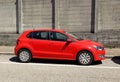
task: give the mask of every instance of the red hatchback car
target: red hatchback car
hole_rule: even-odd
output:
[[[17,40],[16,46],[15,49],[15,53],[20,61],[24,63],[28,62],[33,58],[40,58],[51,59],[68,60],[75,60],[80,64],[84,65],[88,65],[92,63],[94,61],[99,61],[105,59],[104,57],[105,53],[104,47],[100,44],[99,43],[88,40],[79,39],[73,35],[69,33],[62,30],[44,29],[40,29],[42,30],[29,30],[24,32]]]

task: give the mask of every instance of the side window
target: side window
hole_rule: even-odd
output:
[[[62,41],[66,41],[68,37],[65,35],[58,32],[51,32],[50,34],[50,38],[51,40]]]
[[[41,31],[43,32],[35,31],[37,32],[32,32],[26,36],[29,38],[36,39],[42,39],[47,40],[48,38],[48,32]]]
[[[41,39],[41,37],[40,32],[33,32],[33,39]]]
[[[67,41],[67,39],[68,37],[60,33],[56,33],[56,37],[58,41]]]
[[[41,38],[39,39],[48,39],[48,32],[41,32]]]

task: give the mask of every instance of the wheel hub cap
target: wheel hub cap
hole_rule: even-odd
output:
[[[79,57],[80,62],[83,64],[88,64],[90,61],[90,55],[87,53],[82,53]]]
[[[23,61],[27,61],[29,58],[29,53],[25,51],[22,51],[20,54],[20,60]]]

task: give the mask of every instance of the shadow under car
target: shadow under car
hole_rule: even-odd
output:
[[[72,60],[61,60],[47,59],[33,59],[29,62],[32,63],[38,63],[51,64],[59,64],[72,65],[78,65],[76,61]],[[9,59],[11,62],[18,62],[19,64],[19,62],[17,57],[13,57]],[[98,65],[103,63],[100,61],[96,61],[91,64],[92,65]]]

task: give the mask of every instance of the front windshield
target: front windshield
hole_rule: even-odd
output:
[[[76,39],[79,40],[81,40],[79,38],[72,34],[68,32],[65,33],[71,36],[71,37]]]

